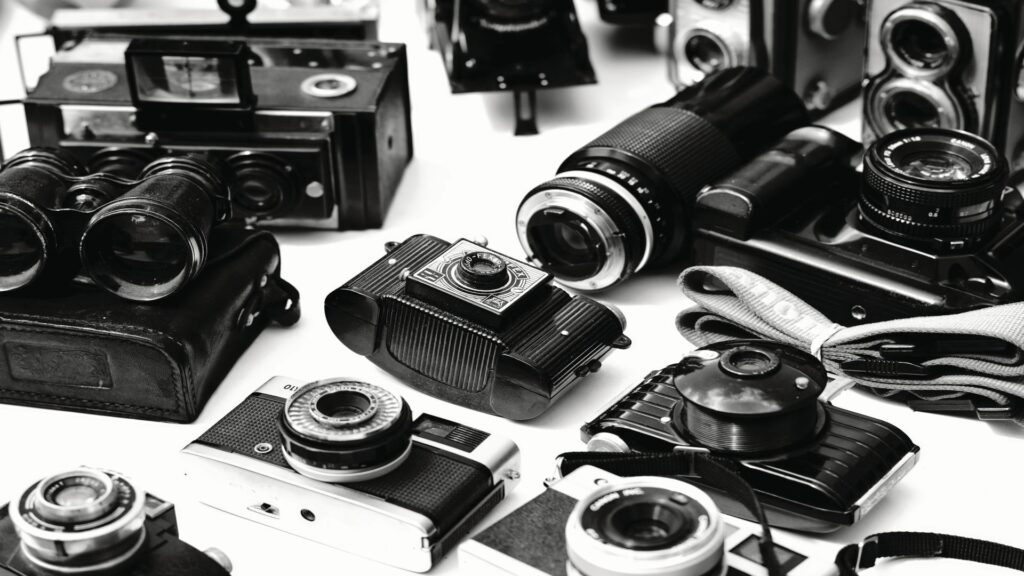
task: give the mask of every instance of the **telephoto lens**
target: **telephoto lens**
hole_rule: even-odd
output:
[[[895,132],[879,139],[867,151],[864,163],[864,181],[859,201],[861,218],[878,231],[902,244],[940,253],[948,253],[969,249],[987,240],[1000,221],[1002,197],[1009,178],[1008,162],[994,146],[981,137],[962,131],[938,128],[921,128]]]
[[[141,549],[146,537],[144,528],[146,496],[129,481],[116,473],[90,468],[80,468],[51,476],[40,481],[11,503],[11,520],[20,539],[22,552],[35,564],[58,573],[98,572],[125,564]]]
[[[740,67],[714,72],[669,100],[635,114],[571,155],[560,167],[557,176],[528,192],[517,213],[517,230],[520,241],[532,262],[553,274],[562,284],[583,291],[597,291],[616,285],[646,267],[665,265],[685,254],[690,208],[699,189],[730,172],[794,129],[809,122],[803,99],[782,83],[761,70]]]
[[[222,168],[196,156],[160,158],[146,167],[134,187],[115,200],[105,204],[94,213],[81,240],[80,255],[83,266],[96,284],[126,299],[148,301],[164,298],[178,291],[201,271],[208,253],[208,237],[213,224],[227,218],[229,193]]]
[[[14,290],[30,284],[39,277],[57,248],[57,231],[46,211],[61,207],[72,178],[85,175],[85,169],[69,153],[54,149],[32,148],[19,153],[10,158],[0,173],[0,291]]]
[[[334,483],[358,482],[379,477],[395,469],[406,460],[412,449],[412,410],[402,398],[380,387],[363,382],[343,380],[325,380],[304,385],[287,399],[279,420],[283,454],[288,464],[298,473],[317,480]]]
[[[608,482],[577,502],[566,525],[567,573],[573,576],[625,576],[641,574],[649,576],[706,576],[722,574],[726,564],[724,560],[726,529],[716,505],[703,490],[679,480],[652,476],[620,479]]]

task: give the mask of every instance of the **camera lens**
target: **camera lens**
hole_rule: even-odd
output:
[[[947,73],[966,59],[971,45],[967,30],[956,14],[944,7],[931,2],[914,2],[891,13],[884,21],[880,35],[881,43],[896,66],[909,76],[937,76]]]
[[[279,421],[283,451],[286,461],[300,474],[321,481],[339,483],[363,481],[381,476],[397,468],[408,456],[411,450],[411,411],[404,399],[381,388],[364,382],[341,380],[325,380],[304,385],[287,400]]]
[[[59,208],[71,178],[84,175],[84,168],[72,157],[63,151],[37,148],[23,151],[10,158],[0,173],[0,291],[9,291],[28,285],[40,276],[50,255],[56,248],[56,234],[45,209]]]
[[[459,277],[468,287],[480,290],[496,290],[505,286],[510,278],[505,261],[499,256],[489,252],[479,251],[467,254],[461,259],[457,273]]]
[[[806,110],[799,96],[765,72],[750,68],[730,68],[713,73],[668,101],[634,115],[571,155],[561,166],[556,177],[528,192],[517,212],[518,236],[531,261],[553,274],[563,284],[582,291],[602,290],[621,282],[648,265],[666,265],[685,251],[688,211],[697,192],[706,184],[723,176],[791,130],[806,123]]]
[[[205,263],[209,231],[217,217],[216,198],[225,196],[227,187],[215,167],[197,157],[162,158],[149,165],[143,173],[140,182],[118,199],[106,204],[93,215],[83,236],[80,249],[82,263],[96,284],[122,297],[133,300],[150,301],[166,297],[176,292],[197,275]]]
[[[153,154],[147,150],[111,147],[103,149],[93,154],[88,163],[89,172],[93,174],[107,174],[127,179],[137,179],[147,165],[153,161]]]
[[[903,59],[922,68],[932,69],[940,66],[949,57],[948,48],[941,33],[931,25],[921,21],[905,21],[896,25],[893,30],[892,41],[897,52]]]
[[[684,45],[684,54],[687,60],[697,69],[708,74],[729,66],[731,61],[727,48],[722,40],[712,33],[701,30],[695,30]]]
[[[291,174],[291,167],[285,160],[273,155],[255,152],[243,152],[230,157],[227,161],[235,175],[232,201],[250,215],[261,217],[282,215],[297,197],[295,184]]]
[[[41,481],[24,492],[12,505],[11,519],[21,540],[22,550],[28,560],[40,567],[57,572],[96,572],[114,569],[130,560],[145,540],[144,520],[145,494],[136,489],[127,479],[115,473],[96,469],[82,468],[57,474]]]
[[[674,383],[682,398],[673,409],[673,425],[680,434],[697,444],[713,451],[730,454],[761,455],[783,451],[802,444],[817,433],[826,418],[817,400],[827,381],[824,366],[809,354],[788,346],[766,341],[740,340],[717,344],[700,349],[677,365]]]
[[[656,477],[635,477],[613,480],[580,499],[571,513],[566,528],[566,545],[571,567],[584,576],[602,576],[644,574],[651,576],[679,576],[716,574],[721,568],[724,552],[724,527],[718,510],[707,494],[695,487],[678,480]]]
[[[886,102],[885,114],[891,125],[900,129],[909,128],[938,127],[942,126],[942,117],[936,103],[920,93],[909,91],[894,92]]]
[[[862,217],[877,229],[902,242],[928,249],[948,251],[966,248],[984,240],[998,222],[1001,197],[1009,178],[1007,161],[995,147],[980,137],[964,132],[942,129],[917,129],[895,132],[881,138],[872,145],[865,156],[863,185],[859,204]]]

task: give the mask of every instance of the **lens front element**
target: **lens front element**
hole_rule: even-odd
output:
[[[42,270],[47,254],[45,229],[40,227],[32,218],[16,206],[4,203],[4,199],[0,198],[0,291],[14,290],[32,282]]]

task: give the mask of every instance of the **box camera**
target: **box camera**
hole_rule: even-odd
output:
[[[510,2],[499,0],[425,0],[424,13],[432,43],[441,52],[453,93],[492,91],[513,91],[515,95],[516,134],[536,134],[535,111],[535,90],[554,88],[596,83],[596,77],[589,59],[586,39],[579,24],[573,0],[537,0]]]
[[[1019,300],[1024,280],[1024,226],[1020,214],[1023,199],[1015,189],[1006,187],[1008,167],[999,151],[981,138],[964,132],[939,129],[919,129],[894,132],[876,141],[865,154],[863,176],[851,168],[860,158],[860,146],[827,128],[810,127],[793,132],[775,147],[725,179],[706,188],[698,195],[694,217],[698,224],[694,242],[696,263],[740,266],[767,276],[841,324],[959,312]]]
[[[13,501],[0,507],[0,573],[22,576],[47,576],[55,574],[80,573],[116,575],[179,576],[225,576],[231,572],[231,563],[219,550],[213,549],[203,553],[178,539],[178,528],[173,505],[141,490],[120,474],[100,469],[83,467],[53,475],[38,482],[22,493]]]
[[[783,81],[801,96],[812,113],[820,115],[850,100],[859,93],[864,56],[865,27],[863,0],[672,0],[670,8],[672,22],[670,34],[670,78],[679,89],[699,81],[713,71],[736,66],[754,66],[768,71]]]
[[[902,128],[935,127],[963,130],[977,134],[991,141],[1010,158],[1015,172],[1024,167],[1024,93],[1021,89],[1022,57],[1019,47],[1024,36],[1024,5],[1014,0],[871,0],[868,10],[868,37],[864,97],[864,143]]]
[[[412,152],[406,56],[403,44],[207,35],[158,38],[98,34],[61,48],[52,59],[53,63],[24,101],[32,145],[66,148],[94,171],[106,171],[134,179],[134,169],[146,160],[165,155],[201,151],[226,162],[232,171],[234,217],[270,225],[309,228],[360,229],[380,226]]]
[[[274,377],[183,450],[187,460],[186,476],[198,487],[205,504],[295,535],[408,570],[426,572],[514,487],[519,477],[519,451],[513,441],[424,413],[414,420],[409,406],[402,398],[371,384],[336,378],[307,384],[288,378]]]
[[[475,576],[621,576],[657,574],[692,575],[725,574],[732,576],[763,576],[768,573],[762,563],[758,532],[741,523],[723,519],[711,496],[695,486],[680,480],[658,477],[622,477],[585,465],[551,484],[547,490],[459,547],[461,570]],[[836,572],[827,555],[815,557],[784,538],[785,546],[775,543],[774,550],[784,574],[791,576],[824,576]]]
[[[330,327],[342,343],[423,392],[464,406],[518,421],[538,417],[586,375],[599,369],[603,358],[615,348],[627,348],[631,342],[623,334],[626,322],[618,310],[585,297],[573,296],[552,285],[550,274],[466,240],[450,243],[431,236],[419,235],[389,246],[388,254],[326,297],[325,310]]]
[[[581,429],[591,451],[652,452],[699,451],[734,461],[739,475],[745,479],[762,502],[770,524],[784,528],[812,532],[829,532],[856,522],[873,508],[915,466],[919,448],[899,429],[888,423],[833,406],[818,399],[828,381],[823,365],[808,354],[783,344],[758,340],[737,340],[706,346],[689,354],[678,363],[648,374],[641,384],[625,393]],[[726,514],[751,519],[744,508],[709,484],[693,481],[710,491]]]

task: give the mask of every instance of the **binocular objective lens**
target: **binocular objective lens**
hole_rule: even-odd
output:
[[[8,291],[24,286],[33,280],[41,270],[45,257],[45,243],[43,234],[31,221],[19,213],[0,207],[0,291]]]

